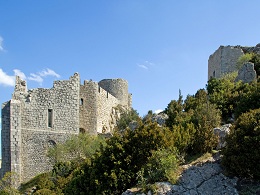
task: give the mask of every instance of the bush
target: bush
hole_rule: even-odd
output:
[[[48,189],[42,189],[37,191],[33,194],[36,195],[56,195],[56,193]]]
[[[138,183],[143,185],[144,181],[147,183],[152,183],[160,181],[168,181],[172,183],[176,183],[179,174],[178,170],[180,162],[180,158],[178,152],[176,148],[171,148],[173,149],[160,149],[156,151],[153,151],[152,155],[148,160],[148,162],[138,174]]]
[[[105,141],[104,137],[91,135],[87,133],[80,133],[79,135],[75,135],[71,137],[64,143],[57,144],[55,147],[51,148],[48,152],[48,156],[54,158],[56,162],[61,162],[65,163],[69,160],[80,163],[85,161],[86,160],[90,160],[91,157],[96,151],[99,148],[100,144],[105,142]]]
[[[224,157],[223,158],[223,164],[226,168],[229,173],[239,176],[260,179],[260,136],[260,109],[256,109],[243,114],[236,120],[235,126],[226,140],[227,141],[227,145],[223,152]]]
[[[88,194],[120,194],[126,189],[135,185],[137,181],[136,176],[137,172],[148,162],[148,158],[152,155],[152,152],[161,148],[168,148],[173,144],[171,141],[171,131],[167,128],[160,127],[155,123],[149,123],[142,125],[133,131],[127,128],[122,134],[114,134],[114,136],[107,141],[107,145],[105,147],[101,146],[100,152],[96,153],[95,157],[92,161],[91,165],[87,164],[84,165],[83,169],[78,172],[66,189],[66,194],[85,192]]]

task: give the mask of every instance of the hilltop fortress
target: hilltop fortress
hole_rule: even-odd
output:
[[[112,131],[120,114],[118,110],[119,106],[125,109],[130,109],[132,105],[132,96],[128,92],[128,84],[126,80],[120,79],[107,79],[96,82],[85,80],[83,85],[80,84],[80,77],[77,72],[68,80],[58,81],[54,81],[53,87],[49,89],[37,88],[38,89],[27,90],[26,82],[22,80],[17,76],[13,95],[11,100],[2,104],[2,159],[1,178],[7,171],[16,172],[18,176],[17,184],[27,181],[36,175],[43,172],[49,171],[52,167],[53,163],[51,159],[47,157],[47,152],[49,148],[68,139],[72,135],[79,134],[79,132],[88,132],[92,134],[103,133],[107,133]]]
[[[221,46],[211,55],[210,56],[208,62],[208,81],[211,77],[218,78],[219,78],[224,75],[231,72],[238,71],[238,75],[237,80],[241,80],[245,82],[250,82],[256,78],[256,72],[254,69],[254,64],[249,62],[250,63],[246,63],[239,69],[237,65],[238,59],[243,55],[247,53],[256,53],[260,54],[260,44],[258,44],[254,47],[236,46]]]

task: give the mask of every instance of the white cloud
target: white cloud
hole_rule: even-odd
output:
[[[21,71],[17,69],[12,70],[14,71],[15,75],[19,76],[22,80],[26,80],[26,78],[25,74]]]
[[[153,112],[156,114],[158,114],[163,111],[162,109],[158,109]]]
[[[32,73],[30,73],[30,77],[28,77],[28,80],[31,80],[37,82],[41,85],[42,85],[43,79],[42,77],[36,74]]]
[[[138,65],[140,68],[147,69],[149,68],[145,65],[141,64]]]
[[[0,51],[4,51],[3,44],[3,39],[0,35]]]
[[[137,63],[138,67],[139,67],[143,69],[149,70],[148,69],[153,66],[154,66],[154,63],[147,61],[142,62],[144,63],[138,64]]]
[[[52,76],[59,78],[60,78],[60,75],[58,74],[54,71],[48,68],[47,69],[40,72],[39,73],[39,74],[41,77]]]
[[[11,76],[6,73],[0,68],[0,85],[7,86],[14,86],[15,84],[15,76]]]
[[[47,68],[47,69],[37,73],[30,73],[30,76],[27,77],[22,71],[18,69],[14,69],[14,75],[9,75],[6,73],[0,68],[0,85],[5,86],[15,86],[15,77],[16,75],[20,77],[23,80],[29,80],[37,82],[38,82],[41,86],[44,80],[43,77],[52,76],[59,78],[60,78],[60,75],[56,73],[56,72],[52,70]]]

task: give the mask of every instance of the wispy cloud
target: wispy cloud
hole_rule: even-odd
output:
[[[0,51],[4,51],[3,44],[3,39],[0,35]]]
[[[142,63],[137,64],[138,66],[139,67],[143,69],[149,70],[148,69],[152,66],[154,66],[154,63],[147,61],[145,61]]]
[[[14,71],[15,75],[19,76],[22,80],[26,80],[26,75],[20,70],[16,69],[12,70]]]
[[[138,64],[139,67],[144,69],[148,69],[148,67],[147,66],[142,64]]]
[[[15,84],[15,76],[11,76],[9,75],[0,68],[0,85],[5,86],[14,86]]]
[[[44,79],[42,79],[48,76],[53,76],[57,78],[61,78],[59,77],[61,76],[54,71],[48,68],[45,70],[40,71],[42,72],[34,73],[30,73],[30,77],[29,75],[28,80],[31,80],[37,82],[41,85],[42,85]]]
[[[28,80],[29,80],[37,82],[38,82],[41,86],[43,82],[43,78],[40,76],[36,74],[32,73],[30,73],[30,77],[29,75]]]
[[[60,75],[58,74],[54,71],[48,68],[47,69],[37,73],[30,73],[30,76],[27,77],[22,71],[18,69],[14,69],[14,75],[9,75],[0,68],[0,85],[5,86],[14,86],[15,84],[15,75],[20,76],[21,79],[26,80],[34,81],[38,83],[40,84],[38,85],[42,85],[42,84],[44,80],[43,78],[48,77],[46,76],[51,76],[55,77],[60,78]]]
[[[41,77],[52,76],[59,78],[60,78],[60,75],[58,74],[54,71],[48,68],[47,69],[40,72],[39,73],[39,74]]]

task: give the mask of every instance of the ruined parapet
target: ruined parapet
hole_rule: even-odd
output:
[[[210,56],[208,62],[208,79],[212,78],[211,77],[215,78],[219,78],[225,74],[233,72],[238,70],[237,66],[237,62],[238,58],[244,54],[244,53],[241,47],[239,46],[221,46],[211,55]]]
[[[12,100],[13,99],[19,100],[25,97],[23,96],[26,95],[27,91],[27,85],[25,80],[23,80],[18,76],[16,76],[15,83],[15,87],[14,92],[12,96]]]
[[[99,86],[106,90],[107,91],[112,95],[118,99],[121,105],[129,107],[129,100],[128,87],[128,83],[126,80],[120,79],[104,79],[99,82]]]

